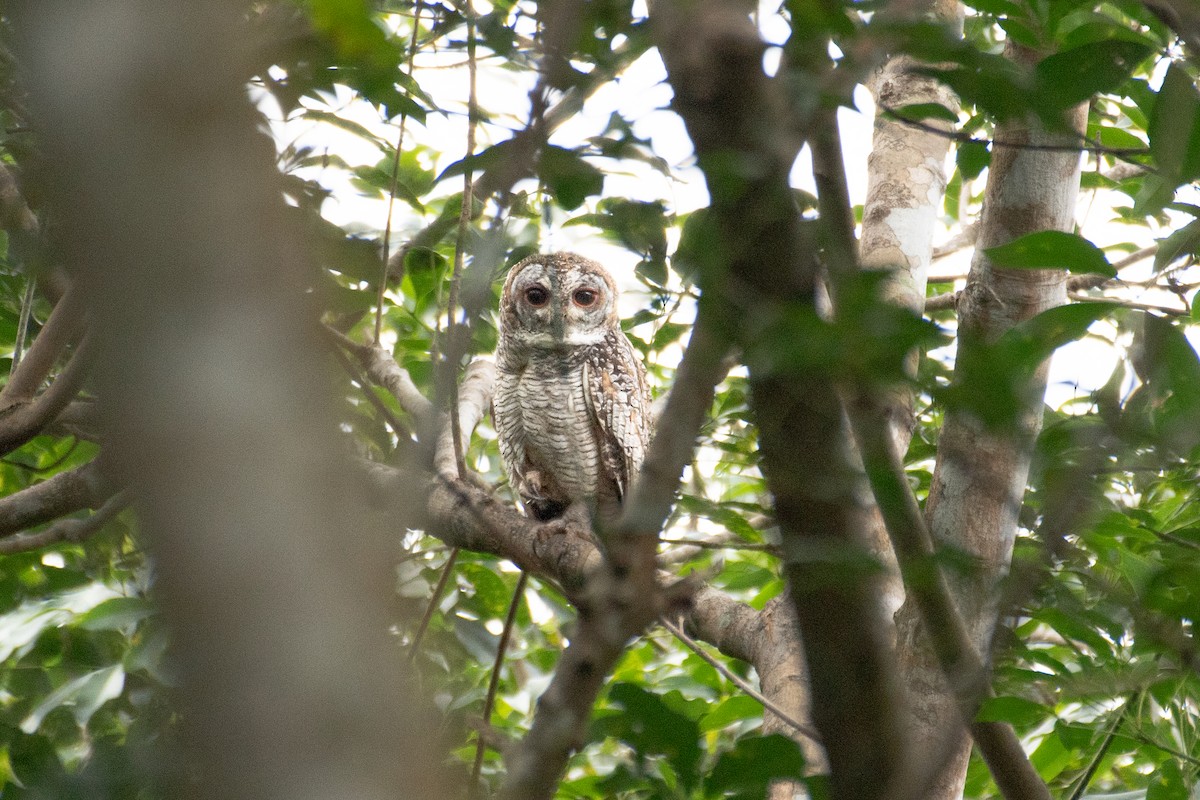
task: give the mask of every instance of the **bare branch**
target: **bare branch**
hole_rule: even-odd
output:
[[[5,454],[19,447],[41,432],[78,394],[90,365],[87,339],[76,351],[67,365],[47,390],[35,399],[15,402],[0,411],[0,454]]]
[[[78,292],[68,292],[53,309],[49,318],[22,358],[19,365],[0,394],[0,407],[17,404],[32,398],[51,371],[65,348],[78,341],[84,330],[83,306]]]
[[[661,624],[689,649],[733,683],[744,693],[760,703],[777,716],[797,732],[815,742],[821,742],[818,733],[812,728],[794,719],[784,710],[733,672],[721,661],[710,654],[678,626],[665,618],[660,620]]]
[[[6,536],[50,521],[85,508],[96,508],[106,501],[113,493],[110,482],[105,478],[97,459],[83,466],[60,474],[0,499],[0,536]]]
[[[130,499],[127,493],[121,492],[111,497],[91,515],[81,519],[69,518],[60,520],[43,531],[19,533],[0,540],[0,555],[4,555],[38,549],[62,542],[81,542],[97,533],[110,521],[129,505]]]
[[[413,417],[419,432],[430,430],[434,421],[433,404],[420,392],[406,370],[401,367],[387,350],[377,344],[360,344],[330,326],[322,326],[323,332],[352,354],[367,372],[367,377],[373,382],[389,391],[409,415]]]
[[[458,390],[458,403],[457,426],[443,425],[435,455],[434,466],[436,473],[449,478],[460,477],[458,467],[458,454],[466,452],[472,434],[477,424],[489,413],[496,377],[495,364],[487,359],[478,359],[468,365]],[[452,438],[456,429],[461,437],[458,448],[453,447]]]
[[[1083,274],[1067,277],[1067,290],[1078,291],[1102,287],[1118,279],[1106,275],[1092,274]],[[1157,243],[1136,251],[1113,263],[1114,269],[1119,272],[1157,254],[1158,247]],[[928,298],[925,303],[925,312],[953,309],[957,306],[961,292],[956,291]],[[1088,300],[1096,300],[1093,296]]]

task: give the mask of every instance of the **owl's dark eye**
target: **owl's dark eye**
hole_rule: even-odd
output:
[[[572,297],[575,303],[581,307],[588,307],[594,304],[597,298],[597,294],[594,290],[588,289],[578,289],[573,293]]]
[[[540,286],[535,286],[528,288],[525,292],[525,299],[531,306],[538,307],[544,306],[549,301],[549,294],[547,290]]]

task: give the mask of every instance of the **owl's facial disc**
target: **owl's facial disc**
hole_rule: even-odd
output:
[[[606,277],[578,264],[568,268],[534,261],[525,265],[513,281],[511,294],[520,326],[513,334],[533,347],[558,348],[596,344],[604,339],[612,323],[614,296]]]

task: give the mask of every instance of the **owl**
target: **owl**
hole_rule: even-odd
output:
[[[650,398],[645,369],[619,325],[617,306],[618,290],[612,277],[602,265],[575,254],[562,252],[528,257],[512,267],[501,295],[496,387],[493,402],[493,415],[505,468],[529,515],[543,521],[560,516],[572,502],[584,501],[602,520],[615,520],[621,503],[641,468],[650,438]]]

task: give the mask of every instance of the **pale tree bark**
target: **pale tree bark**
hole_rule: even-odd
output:
[[[388,634],[392,588],[388,539],[359,509],[348,454],[336,433],[313,304],[305,292],[316,269],[288,221],[273,149],[246,94],[240,4],[213,0],[181,4],[147,0],[39,1],[8,5],[53,184],[50,194],[73,279],[88,303],[108,466],[117,481],[128,484],[155,562],[156,594],[171,626],[189,768],[199,780],[190,796],[209,798],[445,798],[453,794],[432,775],[441,758],[432,745],[436,723],[415,709]]]
[[[951,137],[905,124],[888,112],[919,104],[937,104],[956,114],[959,108],[958,98],[942,83],[913,71],[921,63],[902,53],[889,59],[876,73],[870,85],[876,104],[872,148],[867,163],[867,187],[859,244],[859,263],[864,270],[885,270],[889,276],[883,287],[883,299],[918,314],[923,314],[928,271],[933,258],[933,244],[946,184],[945,165]],[[914,392],[906,386],[889,387],[883,405],[895,449],[902,454],[908,449],[915,423]],[[888,536],[880,517],[873,516],[870,539],[889,573],[883,588],[888,609],[898,610],[904,595]],[[895,4],[893,12],[924,16],[942,23],[948,31],[961,37],[963,9],[958,0],[926,0],[920,3]],[[914,376],[919,353],[913,352],[906,366]],[[950,133],[953,126],[948,122],[929,123]]]
[[[919,104],[937,104],[956,114],[960,101],[946,85],[914,71],[921,63],[904,54],[891,57],[875,75],[870,85],[876,104],[872,148],[867,163],[867,185],[858,255],[863,269],[888,271],[883,295],[890,302],[920,314],[924,309],[926,284],[946,181],[945,166],[953,126],[946,121],[928,120],[925,124],[945,130],[946,136],[906,124],[888,112]],[[948,31],[961,36],[963,10],[958,0],[925,0],[917,10],[945,25]],[[898,396],[890,413],[900,451],[906,448],[913,423],[911,394]]]
[[[997,615],[997,585],[1008,570],[1034,442],[1041,423],[1046,364],[1014,388],[1022,402],[1017,422],[1004,428],[990,428],[965,408],[950,408],[939,438],[938,457],[926,512],[935,542],[969,554],[975,559],[975,571],[949,575],[954,600],[976,650],[987,660],[988,646]],[[1027,121],[1011,120],[997,126],[996,139],[1015,145],[995,147],[986,188],[977,248],[959,310],[957,373],[988,374],[975,361],[985,357],[981,348],[1018,323],[1066,301],[1066,273],[1060,270],[1007,270],[994,267],[983,251],[1030,232],[1073,229],[1081,160],[1078,152],[1021,148],[1021,144],[1071,146],[1079,140],[1071,134],[1052,134]],[[949,752],[929,797],[948,800],[961,796],[971,746],[962,712],[924,638],[917,605],[910,597],[897,615],[899,653],[915,712],[909,734],[919,753]],[[1069,111],[1070,125],[1081,131],[1086,118],[1086,107]],[[1010,47],[1007,55],[1025,63],[1036,61],[1035,54]],[[1003,784],[1003,764],[988,764]],[[957,680],[970,680],[972,676],[953,676]]]

